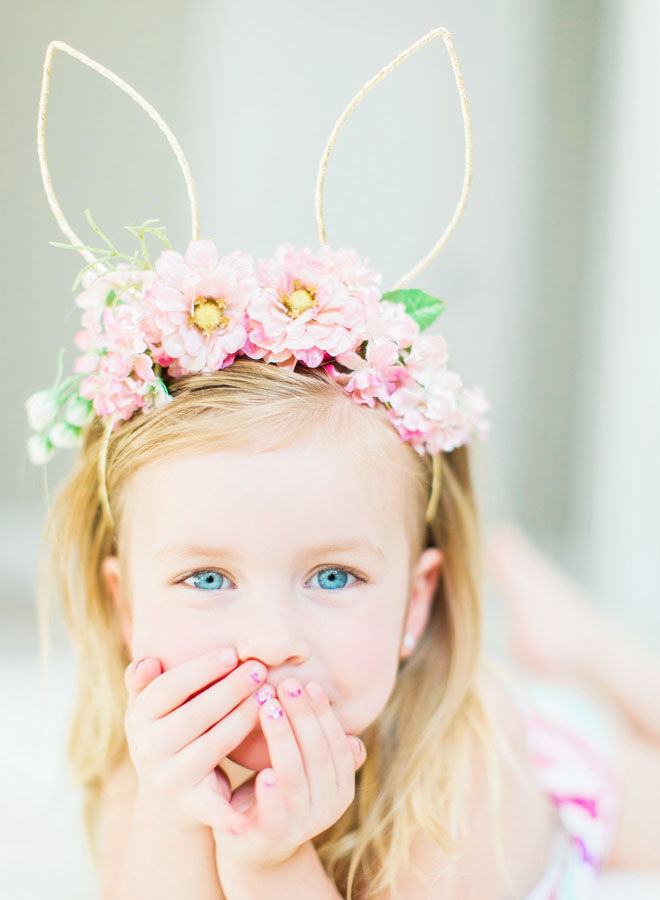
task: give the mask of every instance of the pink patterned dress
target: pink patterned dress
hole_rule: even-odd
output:
[[[616,739],[613,716],[590,696],[576,689],[527,677],[522,685],[511,685],[527,723],[527,741],[540,782],[556,808],[560,823],[544,875],[524,900],[589,900],[596,897],[600,872],[613,846],[621,811],[621,781],[617,770]]]

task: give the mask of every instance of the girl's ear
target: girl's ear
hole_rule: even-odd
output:
[[[421,553],[413,569],[410,592],[410,596],[404,628],[405,639],[400,650],[400,658],[404,659],[411,655],[423,633],[427,623],[440,572],[444,558],[442,551],[435,547],[428,547]]]
[[[113,600],[118,618],[121,633],[127,648],[130,650],[132,642],[132,619],[119,558],[115,556],[109,556],[104,558],[101,564],[102,575]]]

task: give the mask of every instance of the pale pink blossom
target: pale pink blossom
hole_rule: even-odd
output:
[[[379,299],[382,293],[379,286],[383,275],[368,267],[368,258],[362,260],[354,250],[345,248],[332,249],[326,244],[321,246],[316,255],[323,263],[327,271],[339,278],[353,295],[361,298],[365,304]]]
[[[142,293],[152,282],[153,274],[150,270],[136,270],[124,266],[92,280],[87,277],[85,291],[76,298],[77,304],[84,309],[83,318],[84,330],[75,337],[76,346],[86,351],[74,363],[75,372],[87,376],[81,381],[79,395],[92,402],[97,415],[126,419],[137,409],[144,405],[146,395],[158,382],[141,328],[143,316]]]
[[[406,360],[406,368],[419,384],[426,385],[432,383],[436,378],[438,372],[444,370],[448,359],[448,351],[445,339],[440,334],[421,335],[414,340]]]
[[[79,349],[86,353],[95,349],[103,332],[102,317],[105,310],[117,303],[129,303],[139,297],[144,287],[145,282],[149,281],[152,273],[148,270],[138,270],[122,262],[115,270],[100,275],[92,270],[87,270],[82,279],[84,290],[75,297],[75,304],[83,309],[82,320],[83,329],[74,336],[74,342]]]
[[[278,245],[274,257],[259,261],[257,275],[262,291],[248,306],[249,329],[245,355],[292,367],[298,359],[311,368],[321,365],[326,359],[356,348],[360,344],[359,330],[364,320],[366,299],[374,289],[368,283],[351,285],[344,282],[335,271],[336,267],[348,265],[347,258],[332,256],[331,252],[314,254],[307,248],[298,251],[289,243]],[[363,279],[368,278],[352,259],[351,264]]]
[[[218,370],[230,364],[246,342],[247,337],[245,315],[247,304],[260,293],[251,256],[239,251],[220,258],[212,241],[195,241],[190,244],[184,257],[175,251],[164,251],[155,264],[156,277],[144,296],[144,315],[141,325],[150,353],[157,362],[168,367],[171,375],[178,377],[193,372],[209,372]]]
[[[98,369],[82,381],[79,391],[80,396],[92,401],[97,414],[126,420],[138,409],[145,405],[145,396],[160,383],[154,372],[151,358],[146,354],[117,353],[113,352],[100,356]]]
[[[399,362],[399,352],[391,341],[381,338],[367,342],[364,359],[358,353],[350,351],[340,355],[336,362],[352,370],[341,379],[342,386],[358,402],[373,408],[376,401],[386,402],[397,383],[403,370]],[[336,373],[334,366],[330,374]],[[339,380],[336,375],[334,380]]]
[[[403,439],[410,442],[418,453],[426,452],[433,454],[443,451],[450,451],[468,441],[475,429],[483,439],[489,427],[481,420],[489,405],[480,387],[470,391],[463,388],[460,377],[440,366],[434,372],[427,364],[422,371],[427,384],[421,385],[411,375],[389,396],[388,416]]]
[[[404,304],[385,300],[379,300],[372,297],[365,302],[365,314],[359,335],[360,341],[367,340],[388,340],[400,350],[408,349],[420,332],[418,324],[406,311]]]

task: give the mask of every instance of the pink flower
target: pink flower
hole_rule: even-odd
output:
[[[332,250],[328,244],[321,246],[316,255],[324,265],[327,271],[337,277],[346,284],[350,292],[355,296],[359,297],[367,304],[380,298],[382,292],[378,286],[383,278],[381,274],[367,267],[367,258],[363,261],[354,250],[343,248]]]
[[[437,373],[444,370],[448,359],[448,353],[446,341],[440,334],[433,335],[421,335],[413,341],[406,362],[407,371],[412,375],[419,384],[426,385],[431,384],[437,377]]]
[[[82,382],[79,392],[81,396],[93,402],[96,413],[101,416],[111,416],[120,419],[127,419],[139,408],[145,406],[145,396],[160,383],[153,371],[151,358],[147,354],[116,353],[112,352],[99,357],[99,368]]]
[[[248,306],[249,331],[244,353],[251,357],[293,368],[298,359],[311,368],[321,365],[325,359],[356,348],[360,342],[360,329],[363,324],[367,299],[373,295],[372,274],[360,264],[358,258],[349,251],[332,251],[328,248],[314,255],[308,248],[297,250],[289,243],[278,245],[274,257],[259,261],[257,275],[262,291]],[[340,269],[354,275],[358,280],[354,283],[345,283],[338,273]]]
[[[74,336],[74,342],[81,351],[90,352],[97,348],[99,340],[103,332],[102,317],[105,310],[115,303],[129,303],[138,297],[142,291],[144,282],[149,279],[151,273],[146,270],[137,270],[125,264],[120,264],[117,269],[100,275],[92,270],[86,272],[82,279],[84,290],[76,296],[75,303],[84,310],[82,317],[83,328]]]
[[[353,375],[346,376],[345,389],[352,391],[355,400],[372,406],[375,399],[386,405],[390,419],[403,439],[410,442],[418,453],[448,451],[467,442],[475,429],[482,439],[490,427],[482,419],[489,406],[481,388],[464,389],[459,376],[445,368],[448,358],[446,342],[440,335],[424,335],[414,339],[410,349],[397,366],[392,364],[394,351],[390,350],[388,357],[386,348],[392,345],[385,339],[381,338],[367,346],[367,359],[359,365],[360,356],[350,359],[346,353],[340,361],[355,370]]]
[[[388,415],[402,438],[410,442],[418,453],[426,452],[433,454],[443,451],[449,451],[467,442],[475,429],[483,439],[488,430],[488,424],[482,421],[483,414],[490,406],[480,388],[469,390],[462,387],[460,376],[439,367],[432,373],[428,366],[424,371],[425,385],[420,384],[407,373],[404,383],[390,395]]]
[[[147,346],[141,330],[141,322],[144,316],[142,300],[138,297],[127,302],[118,302],[102,309],[98,323],[99,331],[89,352],[78,358],[76,362],[76,371],[87,375],[80,385],[80,396],[92,401],[97,415],[112,416],[118,419],[128,419],[136,409],[143,407],[149,394],[161,384],[153,369],[153,361],[147,352]]]
[[[399,362],[399,352],[391,341],[381,338],[377,338],[367,344],[364,359],[355,352],[348,352],[340,355],[336,361],[342,365],[351,369],[352,373],[338,373],[335,367],[327,367],[335,379],[341,383],[346,391],[352,394],[354,400],[373,408],[377,400],[386,402],[398,382],[403,371],[403,367]]]
[[[245,312],[248,303],[260,293],[251,256],[239,251],[218,259],[217,250],[211,241],[192,241],[184,256],[174,251],[165,251],[155,263],[156,277],[144,296],[144,316],[141,325],[148,348],[156,360],[169,367],[170,374],[176,377],[193,372],[212,372],[229,365],[246,342]]]
[[[77,304],[84,309],[83,320],[84,329],[76,335],[75,344],[85,352],[74,363],[75,372],[88,376],[81,381],[79,395],[91,401],[98,415],[127,419],[137,409],[145,405],[145,398],[160,382],[153,370],[152,360],[146,352],[147,348],[140,324],[144,314],[141,295],[153,279],[153,272],[146,270],[136,270],[123,266],[92,280],[88,277],[85,291],[76,298]]]
[[[365,304],[365,314],[362,331],[359,336],[361,340],[388,340],[396,347],[402,350],[410,347],[414,339],[418,337],[420,332],[418,324],[407,312],[403,304],[389,301],[370,298]]]

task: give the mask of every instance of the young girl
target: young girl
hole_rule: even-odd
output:
[[[55,446],[83,442],[73,471],[58,493],[51,512],[52,555],[44,586],[60,595],[79,660],[78,692],[69,746],[72,764],[86,795],[87,822],[106,900],[134,898],[354,898],[585,898],[603,863],[652,865],[656,845],[637,830],[647,811],[633,792],[641,759],[658,786],[657,748],[622,737],[617,753],[541,712],[481,654],[479,535],[467,445],[483,428],[484,397],[447,370],[444,340],[420,335],[442,306],[418,290],[380,295],[377,276],[350,250],[296,251],[288,244],[257,266],[240,251],[221,258],[211,243],[194,239],[184,256],[166,250],[154,264],[132,260],[102,269],[94,254],[78,302],[84,311],[75,376],[30,400],[32,460],[45,461]]]

